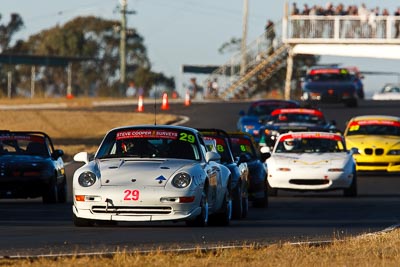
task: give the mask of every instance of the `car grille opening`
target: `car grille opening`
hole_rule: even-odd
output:
[[[299,185],[322,185],[329,184],[329,180],[327,179],[293,179],[289,180],[289,183]]]
[[[164,206],[166,207],[156,206],[107,206],[109,207],[103,206],[93,206],[92,208],[92,212],[95,213],[115,214],[126,215],[157,215],[170,214],[172,211],[172,207]]]
[[[357,162],[356,164],[359,166],[372,167],[376,166],[377,167],[388,167],[389,163],[380,163],[374,162],[370,163],[366,162]]]
[[[383,155],[384,153],[384,149],[380,148],[372,149],[374,148],[365,148],[364,151],[365,154],[368,155]]]

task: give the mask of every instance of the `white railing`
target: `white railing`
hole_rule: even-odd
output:
[[[289,16],[283,20],[283,38],[284,42],[295,43],[310,42],[349,43],[400,43],[400,16],[350,16],[346,15],[342,16],[328,16],[296,15],[294,16]]]
[[[274,25],[273,29],[266,31],[246,46],[246,50],[245,57],[246,64],[247,65],[243,66],[246,70],[259,63],[261,59],[268,55],[272,49],[279,47],[282,43],[282,27],[281,20]],[[204,85],[206,89],[206,81],[217,81],[219,89],[220,94],[225,90],[229,88],[232,84],[240,78],[241,74],[241,67],[243,56],[241,52],[238,52],[231,57],[226,63],[216,70],[206,79]],[[273,32],[274,30],[275,36],[272,46],[270,43],[270,40],[266,37]]]

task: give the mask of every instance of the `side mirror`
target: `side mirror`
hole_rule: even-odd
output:
[[[260,148],[261,156],[261,160],[264,164],[266,160],[271,157],[271,151],[270,147],[266,146]]]
[[[238,165],[244,162],[249,162],[251,160],[251,156],[247,153],[245,153],[241,154],[238,158],[237,163]]]
[[[263,154],[267,153],[271,153],[271,151],[270,147],[266,146],[262,146],[260,149],[260,152]]]
[[[353,154],[360,154],[358,148],[354,147],[353,146],[350,150],[350,153]]]
[[[219,153],[213,151],[209,151],[207,152],[206,153],[206,161],[207,163],[211,161],[217,161],[221,159],[221,155],[220,157]]]
[[[80,152],[78,153],[73,157],[74,161],[79,162],[84,162],[86,165],[89,161],[88,153],[86,152]]]
[[[245,111],[244,110],[240,110],[239,115],[240,116],[245,116]]]
[[[60,149],[56,149],[52,154],[52,156],[54,159],[58,159],[58,158],[63,156],[64,155],[64,151]]]

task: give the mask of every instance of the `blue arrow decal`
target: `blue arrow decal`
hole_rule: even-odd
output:
[[[158,182],[161,183],[163,181],[168,180],[163,176],[162,175],[158,177],[154,180],[160,181]]]

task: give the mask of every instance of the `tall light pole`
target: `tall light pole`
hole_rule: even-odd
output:
[[[246,54],[247,46],[246,48],[247,38],[247,31],[248,11],[248,0],[243,0],[243,22],[241,46],[241,61],[240,74],[243,75],[244,75],[247,63]]]
[[[121,90],[124,89],[126,81],[126,23],[126,15],[127,1],[125,0],[121,0],[121,18],[120,39],[120,82]]]

